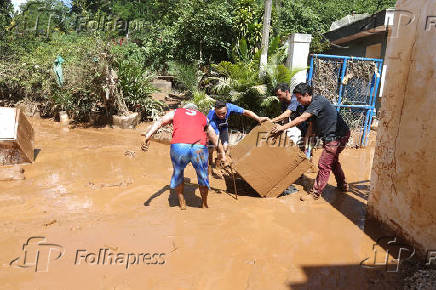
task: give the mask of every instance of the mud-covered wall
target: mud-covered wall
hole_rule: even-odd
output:
[[[395,229],[422,251],[436,249],[436,72],[436,0],[399,0],[396,7],[397,11],[391,36],[388,40],[388,46],[385,61],[388,67],[382,101],[379,129],[377,133],[377,141],[371,179],[371,192],[368,204],[368,213]]]

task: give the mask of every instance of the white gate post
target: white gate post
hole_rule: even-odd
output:
[[[288,57],[286,62],[286,66],[291,69],[296,69],[303,68],[307,67],[307,62],[309,54],[310,45],[312,38],[312,34],[302,34],[296,33],[290,35],[287,42],[288,44]],[[290,86],[291,92],[298,83],[302,82],[306,82],[307,69],[299,72],[292,78]]]

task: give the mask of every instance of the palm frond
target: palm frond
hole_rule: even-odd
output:
[[[275,96],[270,96],[265,98],[264,98],[261,103],[261,107],[269,107],[274,103],[279,103],[279,99]]]
[[[220,95],[228,95],[230,92],[232,88],[232,79],[229,77],[223,77],[221,78],[216,78],[217,82],[212,89],[213,92]]]

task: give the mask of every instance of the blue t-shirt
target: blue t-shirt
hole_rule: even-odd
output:
[[[286,112],[284,111],[289,110],[292,112],[294,112],[296,111],[298,106],[299,106],[299,102],[297,100],[295,95],[294,94],[291,96],[291,100],[289,104],[283,103],[282,104],[282,112]]]
[[[288,110],[292,111],[289,119],[292,120],[299,116],[305,111],[305,107],[298,102],[294,93],[291,97],[291,102],[288,104],[282,103],[282,113]],[[305,135],[307,131],[307,126],[308,126],[307,122],[304,122],[297,125],[297,128],[301,130],[302,136],[306,136]]]
[[[227,103],[226,105],[227,109],[227,113],[225,119],[220,119],[215,113],[215,109],[210,110],[207,116],[210,125],[214,128],[216,133],[219,134],[219,124],[223,124],[221,128],[227,128],[228,126],[227,122],[230,115],[232,113],[242,114],[244,111],[244,109],[236,105],[230,104],[232,103]]]

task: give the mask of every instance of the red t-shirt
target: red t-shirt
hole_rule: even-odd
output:
[[[207,145],[207,137],[205,129],[207,125],[207,119],[204,114],[196,110],[180,108],[175,110],[175,113],[173,121],[173,134],[171,144],[183,143],[184,144],[196,144]]]

